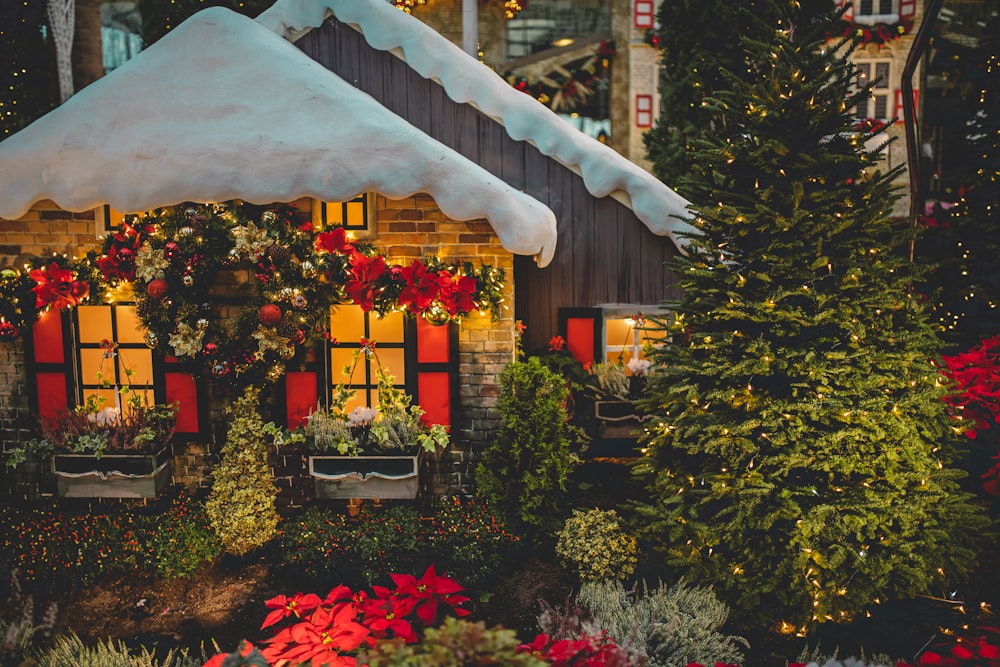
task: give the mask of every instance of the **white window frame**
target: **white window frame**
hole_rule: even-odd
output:
[[[881,65],[885,67],[885,75],[879,78],[882,84],[872,89],[872,96],[866,103],[866,111],[863,115],[856,108],[855,115],[860,120],[871,119],[880,120],[886,122],[890,121],[895,111],[895,93],[892,85],[893,75],[893,60],[880,58],[860,60],[855,63],[858,69],[858,83],[859,87],[866,85],[870,76],[876,76]],[[881,116],[876,113],[878,99],[884,99],[885,109]]]
[[[862,13],[862,3],[866,0],[853,0],[854,4],[853,21],[858,24],[896,23],[899,19],[899,0],[890,0],[891,4],[889,13],[875,13],[879,8],[879,4],[884,0],[871,0],[873,13],[867,14]]]

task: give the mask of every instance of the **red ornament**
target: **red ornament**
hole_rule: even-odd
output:
[[[157,301],[163,299],[169,291],[169,283],[164,279],[158,278],[149,282],[146,289],[149,297]]]
[[[274,304],[264,304],[259,310],[259,321],[266,326],[276,326],[281,320],[283,315],[280,307]]]

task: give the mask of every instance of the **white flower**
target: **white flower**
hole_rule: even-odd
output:
[[[176,331],[170,337],[169,344],[174,351],[177,357],[181,357],[185,356],[192,357],[196,356],[202,349],[202,341],[205,333],[204,329],[196,330],[183,321],[177,325]]]
[[[136,277],[147,282],[165,276],[165,271],[169,266],[169,261],[165,257],[165,253],[163,249],[154,249],[146,242],[140,249],[136,257]]]
[[[350,426],[353,427],[360,426],[372,423],[378,415],[378,409],[364,406],[360,406],[355,408],[347,415]]]
[[[633,376],[643,376],[647,374],[651,366],[651,362],[645,359],[641,359],[633,357],[628,362],[627,367]]]
[[[96,413],[88,414],[87,417],[89,421],[98,425],[99,426],[111,426],[116,423],[120,415],[119,409],[111,407],[106,407]]]

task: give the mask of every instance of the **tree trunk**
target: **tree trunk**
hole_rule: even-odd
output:
[[[75,17],[75,25],[72,55],[74,84],[77,91],[96,80],[104,75],[100,11],[102,0],[76,0]]]

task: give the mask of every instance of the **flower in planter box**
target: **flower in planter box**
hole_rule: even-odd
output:
[[[443,425],[426,425],[422,419],[424,412],[418,405],[412,404],[412,398],[394,385],[394,377],[379,365],[376,371],[379,401],[377,407],[358,406],[348,412],[346,407],[354,393],[348,386],[361,354],[374,356],[374,342],[362,340],[362,346],[355,351],[351,366],[344,369],[349,379],[335,388],[328,407],[316,411],[310,414],[303,429],[318,453],[336,453],[343,456],[355,456],[367,453],[382,454],[411,454],[417,452],[436,452],[448,446],[448,431]]]

